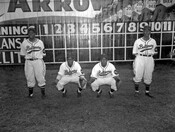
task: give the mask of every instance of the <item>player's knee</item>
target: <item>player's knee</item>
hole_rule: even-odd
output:
[[[92,83],[91,86],[92,90],[95,92],[99,87],[96,83]]]
[[[62,85],[58,82],[56,86],[56,87],[59,91],[63,89],[63,85]]]

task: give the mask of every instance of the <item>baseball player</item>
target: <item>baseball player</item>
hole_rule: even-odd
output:
[[[86,88],[87,81],[83,73],[82,74],[82,70],[80,64],[78,62],[74,61],[74,57],[73,59],[72,55],[68,55],[67,60],[67,61],[62,63],[59,69],[58,76],[57,74],[56,81],[56,86],[59,91],[62,91],[62,97],[66,97],[67,91],[64,87],[64,86],[70,82],[73,82],[78,84],[77,95],[77,97],[81,97],[81,91]]]
[[[151,32],[151,28],[148,26],[144,26],[143,32],[144,36],[136,40],[134,44],[133,51],[133,55],[135,55],[136,56],[134,62],[133,61],[133,66],[135,77],[133,79],[135,83],[135,95],[138,95],[139,91],[139,84],[142,80],[142,78],[143,78],[146,88],[145,96],[146,95],[150,97],[154,97],[149,94],[150,86],[150,85],[152,81],[152,75],[154,68],[154,62],[153,55],[158,53],[156,51],[156,45],[157,47],[156,41],[152,38],[150,36]]]
[[[43,60],[43,56],[45,56],[44,44],[43,43],[41,40],[35,37],[36,33],[36,31],[34,27],[30,27],[28,30],[28,36],[29,38],[24,40],[21,45],[20,54],[22,56],[24,56],[25,60],[25,68],[24,66],[25,76],[27,81],[27,85],[29,90],[29,97],[32,97],[33,95],[33,89],[36,83],[36,79],[38,83],[38,85],[41,89],[41,93],[43,98],[45,97],[45,87],[46,83],[45,78],[46,67],[44,62]]]
[[[92,70],[90,78],[90,82],[92,89],[95,93],[96,90],[97,94],[97,98],[101,96],[102,90],[100,88],[101,85],[105,85],[106,84],[111,86],[111,88],[109,92],[108,91],[110,98],[113,98],[114,97],[113,92],[118,90],[116,89],[118,88],[121,81],[114,65],[108,61],[107,56],[104,54],[102,54],[100,58],[100,62],[95,65]]]

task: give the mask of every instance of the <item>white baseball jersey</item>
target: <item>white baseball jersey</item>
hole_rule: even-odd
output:
[[[152,38],[150,38],[150,39],[146,41],[142,38],[140,38],[136,40],[134,44],[133,50],[133,54],[140,54],[144,55],[142,54],[147,55],[154,55],[155,53],[155,49],[157,45],[155,40]]]
[[[118,75],[113,72],[116,70],[116,69],[112,63],[108,62],[107,63],[106,67],[104,67],[100,64],[102,63],[100,62],[98,63],[94,66],[92,70],[91,77],[99,78],[100,77],[110,77],[111,76],[112,77]],[[100,72],[101,74],[103,72],[107,72],[109,73],[105,76],[100,76]]]
[[[73,74],[77,74],[81,75],[81,67],[79,63],[75,61],[73,61],[73,63],[72,67],[69,67],[67,62],[63,62],[60,67],[58,74],[62,76],[67,74],[65,73],[68,71],[75,71],[73,70],[78,71]]]
[[[36,41],[32,43],[32,42],[28,40],[30,39],[25,39],[22,44],[21,47],[21,49],[20,54],[26,57],[24,58],[26,59],[35,58],[42,59],[45,54],[43,52],[44,48],[44,44],[43,43],[40,39],[36,39]]]

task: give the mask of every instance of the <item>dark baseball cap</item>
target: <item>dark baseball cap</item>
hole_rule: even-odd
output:
[[[100,59],[101,61],[103,58],[108,59],[107,55],[105,54],[101,54]]]
[[[33,27],[29,27],[28,30],[28,34],[30,31],[34,31],[32,32],[36,33],[36,29]]]
[[[151,31],[151,27],[149,25],[145,25],[143,29],[143,31],[147,30]]]

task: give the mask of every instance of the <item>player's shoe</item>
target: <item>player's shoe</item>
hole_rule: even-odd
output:
[[[101,96],[102,92],[102,91],[101,89],[98,93],[97,91],[97,98],[99,98]]]
[[[64,90],[66,91],[62,93],[62,97],[66,97],[67,93],[67,90]]]
[[[77,97],[81,97],[81,91],[80,93],[77,89]]]
[[[29,88],[29,92],[28,97],[31,98],[33,97],[33,88]]]
[[[46,95],[45,94],[45,89],[41,89],[41,98],[44,99],[45,99]]]
[[[29,93],[28,97],[31,98],[33,97],[33,93]]]
[[[153,96],[148,93],[145,93],[145,95],[151,98],[155,98]]]
[[[137,97],[139,96],[139,91],[135,91],[134,96]]]
[[[110,91],[108,93],[110,97],[110,98],[114,98],[113,92],[112,94]]]
[[[44,95],[43,93],[41,96],[42,99],[45,99],[46,97],[45,93]]]

